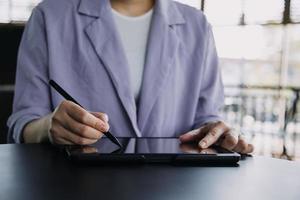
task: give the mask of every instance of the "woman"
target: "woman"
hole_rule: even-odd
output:
[[[216,51],[211,28],[201,11],[173,1],[164,0],[46,0],[35,8],[25,30],[19,52],[13,113],[8,122],[10,141],[30,143],[49,141],[60,144],[91,144],[99,140],[108,129],[117,136],[159,137],[179,136],[182,142],[197,140],[200,148],[206,148],[215,143],[238,152],[248,153],[253,151],[253,147],[220,120],[218,112],[223,103],[223,89]],[[85,110],[72,102],[66,101],[55,91],[50,89],[48,83],[49,79],[54,79],[88,110]]]

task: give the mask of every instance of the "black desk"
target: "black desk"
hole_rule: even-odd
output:
[[[13,200],[17,199],[24,200],[38,200],[49,199],[53,200],[64,199],[101,199],[105,200],[114,199],[118,200],[125,199],[154,200],[158,199],[163,200],[194,200],[198,199],[213,200],[232,200],[236,199],[267,200],[300,200],[300,164],[282,160],[260,157],[249,158],[240,162],[240,167],[180,167],[164,165],[122,166],[86,166],[72,165],[60,152],[49,145],[0,145],[0,200],[7,200],[5,199]]]

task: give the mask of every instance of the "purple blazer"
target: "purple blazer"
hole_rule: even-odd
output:
[[[219,110],[223,104],[223,88],[216,50],[211,27],[202,12],[191,7],[169,0],[156,0],[148,43],[140,100],[137,105],[129,84],[129,68],[112,15],[110,1],[106,0],[45,0],[35,8],[26,26],[19,51],[13,112],[8,121],[9,131],[9,142],[22,142],[22,130],[27,123],[46,115],[53,111],[63,99],[58,93],[50,88],[48,84],[49,79],[53,79],[58,83],[86,108],[91,111],[105,112],[109,115],[111,130],[116,136],[149,137],[161,137],[178,136],[207,122],[219,120]]]

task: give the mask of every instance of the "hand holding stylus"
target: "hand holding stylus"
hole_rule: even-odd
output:
[[[61,144],[72,144],[87,145],[92,144],[98,141],[109,129],[108,118],[106,114],[98,112],[99,113],[91,113],[87,111],[78,105],[70,101],[64,100],[55,110],[51,115],[50,119],[49,128],[49,138],[52,143]]]
[[[68,113],[75,119],[76,122],[83,123],[84,127],[81,126],[74,129],[74,127],[68,126],[66,126],[72,129],[73,128],[77,133],[80,131],[79,135],[81,136],[80,141],[81,142],[76,142],[73,144],[85,144],[83,145],[95,143],[103,134],[113,143],[119,146],[120,147],[122,147],[122,145],[116,137],[110,132],[109,133],[108,117],[106,114],[102,113],[88,113],[88,112],[84,110],[83,106],[81,105],[69,94],[60,86],[53,80],[49,81],[50,86],[54,89],[60,94],[67,100],[68,100],[67,103],[74,103],[69,105],[69,108],[72,104],[73,109],[72,109],[75,113],[75,108],[77,108],[77,112],[75,116],[74,112],[73,114]],[[92,138],[91,133],[91,128],[95,130],[92,131],[96,130],[101,131],[100,137],[98,133],[97,138],[93,136]],[[50,127],[50,133],[53,132]],[[49,137],[51,141],[51,133]],[[79,130],[77,129],[81,128],[82,130],[77,131]],[[79,108],[81,112],[78,111]],[[65,107],[68,105],[62,106]],[[94,115],[95,117],[92,116]],[[54,132],[55,134],[55,129]],[[84,137],[86,138],[81,138]]]

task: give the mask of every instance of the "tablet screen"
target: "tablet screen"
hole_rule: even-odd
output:
[[[68,149],[72,154],[133,154],[227,154],[232,152],[218,147],[214,147],[206,149],[200,149],[196,143],[181,143],[178,138],[117,138],[123,146],[123,148],[120,148],[116,145],[106,138],[102,138],[96,143],[92,145],[88,146],[69,146]]]

